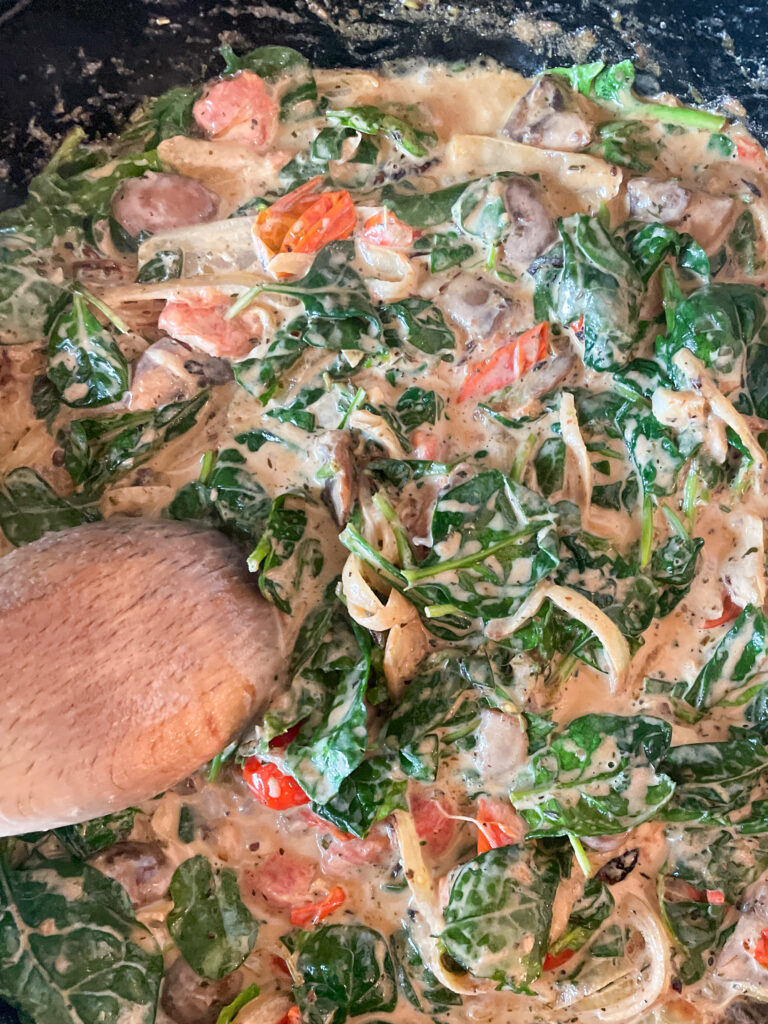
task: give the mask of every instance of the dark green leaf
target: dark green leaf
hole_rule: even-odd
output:
[[[74,293],[71,307],[64,309],[55,319],[49,334],[47,375],[57,389],[63,403],[78,408],[99,406],[118,401],[129,387],[129,371],[127,361],[112,337],[89,311],[82,296]]]
[[[399,117],[389,114],[374,106],[363,106],[340,109],[326,109],[326,118],[332,124],[351,129],[365,135],[380,135],[387,139],[399,152],[414,158],[426,158],[429,153],[428,146],[436,144],[437,138],[434,134],[418,130]]]
[[[0,856],[0,995],[21,1011],[24,1020],[40,1024],[102,1024],[106,1021],[132,1020],[138,1024],[153,1024],[163,969],[163,958],[151,934],[136,920],[127,894],[120,884],[86,864],[64,860],[45,861],[21,870],[11,870]]]
[[[168,930],[187,963],[202,977],[217,980],[227,976],[237,969],[253,949],[257,937],[259,925],[241,899],[235,872],[228,868],[215,873],[209,861],[201,854],[181,863],[174,873],[170,885],[170,893],[174,906],[167,918]]]
[[[389,344],[398,345],[406,342],[422,352],[432,355],[455,350],[455,336],[447,326],[440,310],[428,300],[416,298],[409,298],[393,304],[382,306],[380,311],[383,320],[389,324],[386,333]]]
[[[123,811],[108,815],[79,824],[62,827],[54,830],[57,837],[65,847],[69,854],[80,859],[86,859],[96,853],[128,837],[133,827],[136,808],[128,808]]]
[[[420,228],[434,227],[451,221],[454,204],[461,196],[469,183],[462,183],[428,193],[410,191],[399,191],[392,185],[385,185],[381,192],[381,202],[401,220],[413,227]]]
[[[312,804],[313,811],[342,831],[360,838],[365,838],[373,825],[389,815],[397,808],[406,809],[405,792],[407,785],[407,779],[398,779],[393,772],[393,766],[385,757],[375,756],[365,760],[342,782],[337,793],[324,804]]]
[[[37,540],[45,534],[100,519],[99,508],[87,499],[67,498],[58,496],[46,482],[30,468],[21,467],[8,474],[0,487],[0,526],[9,542],[15,546],[20,546]]]

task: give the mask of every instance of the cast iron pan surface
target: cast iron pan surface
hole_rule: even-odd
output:
[[[484,54],[528,74],[545,67],[606,57],[612,60],[633,56],[645,71],[637,85],[671,90],[684,99],[713,103],[730,96],[742,102],[750,129],[768,142],[768,13],[763,0],[541,0],[409,0],[410,6],[391,0],[273,0],[266,4],[193,0],[0,0],[0,208],[20,202],[25,184],[67,129],[79,123],[92,135],[107,133],[120,124],[140,98],[198,78],[221,67],[215,48],[224,41],[243,49],[266,43],[292,44],[320,65],[356,65],[418,56],[460,61]]]
[[[68,129],[80,123],[93,138],[119,127],[141,98],[218,72],[222,65],[216,51],[223,41],[241,50],[273,42],[294,46],[320,66],[358,65],[417,57],[461,61],[484,55],[530,75],[547,66],[598,59],[637,58],[639,88],[650,92],[662,87],[687,100],[714,105],[730,98],[741,102],[749,130],[768,143],[768,9],[761,0],[752,3],[729,0],[569,0],[413,0],[408,8],[395,0],[360,0],[359,6],[339,0],[271,0],[267,5],[179,0],[0,0],[0,209],[21,202],[27,182]],[[728,1024],[766,1024],[768,1012],[756,1004],[736,1003],[727,1013]],[[16,1014],[0,1002],[0,1024],[16,1024]]]

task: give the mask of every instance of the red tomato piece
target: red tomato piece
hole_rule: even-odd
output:
[[[309,803],[310,799],[292,777],[283,773],[276,765],[268,762],[260,762],[255,756],[247,759],[243,767],[243,774],[246,782],[258,801],[273,810],[283,810]]]
[[[724,893],[720,890],[706,890],[706,894],[707,902],[711,905],[723,905],[725,901]]]
[[[519,821],[515,812],[511,805],[505,805],[500,801],[492,801],[480,797],[477,820],[484,827],[478,830],[477,851],[479,855],[491,849],[516,844],[520,838]]]
[[[355,228],[356,217],[354,205],[348,191],[340,190],[320,194],[314,203],[305,209],[287,232],[280,248],[281,252],[315,253],[331,241],[347,239]]]
[[[254,232],[272,254],[279,252],[286,234],[301,214],[317,200],[318,189],[323,181],[322,176],[316,176],[277,200],[269,207],[259,212],[254,223]]]
[[[262,79],[254,72],[243,70],[231,77],[220,80],[211,85],[193,107],[193,115],[197,124],[209,138],[218,139],[224,138],[251,143],[260,148],[265,146],[271,141],[276,128],[278,116],[278,104],[268,92]]]
[[[410,799],[410,809],[416,831],[419,837],[425,845],[428,852],[434,857],[438,857],[445,853],[454,841],[456,830],[456,824],[454,820],[447,816],[448,808],[444,806],[444,801],[439,798],[430,798],[417,793]]]
[[[270,959],[273,970],[282,975],[290,979],[291,977],[290,971],[284,958],[273,954]]]
[[[700,628],[709,629],[723,625],[736,619],[741,613],[743,609],[733,602],[729,593],[726,591],[723,592],[723,611],[720,617],[705,621]]]
[[[316,925],[331,914],[345,902],[346,894],[343,888],[336,886],[321,900],[292,909],[290,916],[290,921],[293,926],[304,928]]]
[[[301,1024],[301,1013],[298,1006],[292,1006],[284,1016],[280,1020],[277,1024]]]
[[[753,955],[754,959],[763,967],[768,968],[768,929],[763,929],[756,944]]]
[[[385,246],[396,249],[406,249],[411,247],[414,241],[415,233],[413,228],[401,220],[391,211],[385,208],[368,218],[363,227],[363,236],[366,241],[376,245]]]
[[[470,368],[458,396],[460,402],[470,398],[478,399],[509,385],[518,380],[538,362],[545,358],[547,351],[547,322],[542,322],[520,335],[512,341],[498,348],[490,358]]]
[[[299,722],[284,733],[274,737],[269,743],[269,749],[284,749],[291,744],[300,731],[303,722]]]
[[[566,948],[559,953],[553,955],[549,953],[545,956],[542,966],[543,970],[547,971],[555,969],[561,966],[571,958],[574,954],[573,950]]]

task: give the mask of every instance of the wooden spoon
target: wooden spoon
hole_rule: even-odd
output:
[[[70,824],[124,808],[156,794],[180,781],[220,751],[265,704],[280,684],[285,662],[286,619],[256,592],[240,552],[220,533],[181,523],[135,519],[112,519],[47,536],[0,559],[0,836]]]

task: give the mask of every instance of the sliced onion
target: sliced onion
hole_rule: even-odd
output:
[[[379,444],[384,450],[387,457],[402,460],[406,458],[405,452],[391,427],[382,417],[365,409],[356,409],[349,418],[349,425],[360,431],[365,436]]]
[[[701,393],[708,402],[712,413],[736,433],[753,460],[751,470],[753,476],[755,489],[758,494],[764,494],[768,483],[768,459],[752,433],[745,419],[720,391],[711,374],[700,360],[693,355],[687,348],[683,348],[674,354],[673,361],[678,369],[688,378],[693,389]]]
[[[368,289],[374,299],[381,302],[393,302],[413,294],[415,287],[416,270],[411,260],[403,254],[385,246],[370,244],[359,238],[356,244],[358,257],[366,267],[364,275]]]
[[[558,1000],[558,1005],[572,1007],[578,1011],[578,1020],[583,1024],[626,1024],[649,1010],[667,988],[669,977],[669,948],[662,924],[657,914],[641,898],[629,893],[617,908],[619,923],[641,934],[644,943],[639,962],[626,955],[619,961],[607,960],[602,964],[581,971],[574,982],[564,987]]]
[[[378,631],[385,631],[390,629],[401,620],[402,610],[398,605],[388,600],[386,606],[379,598],[365,579],[366,565],[356,554],[350,554],[347,558],[342,571],[342,587],[347,603],[347,610],[354,620],[368,629]]]
[[[546,598],[550,600],[569,615],[581,622],[591,630],[601,642],[608,665],[611,690],[616,691],[624,686],[629,671],[630,654],[627,642],[614,622],[587,598],[571,588],[541,582],[528,596],[513,616],[503,619],[492,620],[485,626],[485,633],[492,640],[503,640],[515,633],[523,623],[536,614]]]
[[[429,934],[420,937],[419,948],[426,964],[441,983],[447,988],[462,995],[477,995],[494,987],[492,982],[476,979],[469,974],[451,972],[444,967],[440,958],[435,937],[442,931],[445,923],[438,901],[434,881],[423,857],[423,848],[410,813],[403,811],[395,811],[395,824],[403,871],[411,892],[413,905],[425,921]]]

